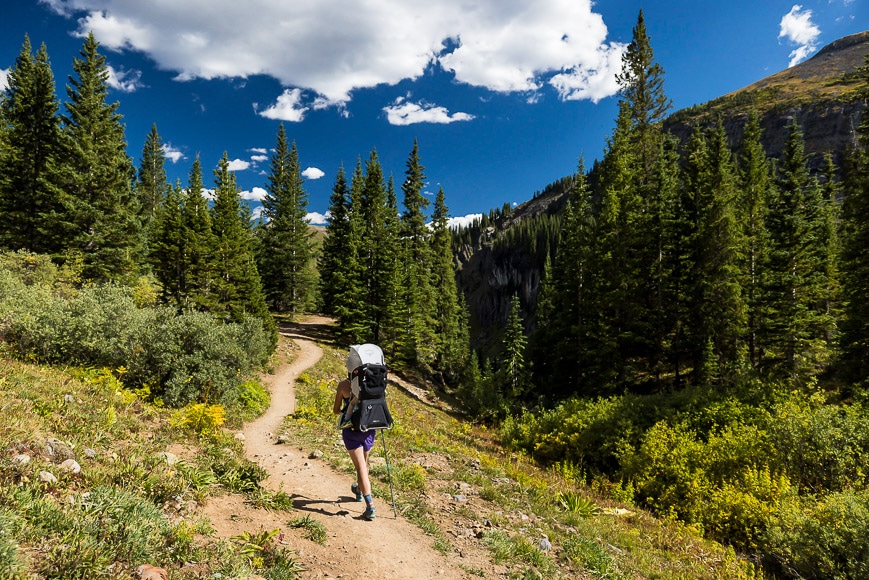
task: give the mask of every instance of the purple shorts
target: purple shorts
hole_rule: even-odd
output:
[[[351,450],[362,447],[365,452],[370,451],[374,444],[376,431],[372,430],[363,432],[348,428],[342,430],[342,436],[346,449]]]

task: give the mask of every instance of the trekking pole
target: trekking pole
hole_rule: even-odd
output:
[[[388,459],[388,454],[385,437],[385,430],[381,429],[381,432],[385,458],[389,482],[394,515],[397,519],[397,513],[394,496],[393,484]]]

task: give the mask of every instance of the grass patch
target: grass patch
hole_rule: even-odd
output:
[[[250,501],[272,510],[292,505],[277,492],[263,492],[258,485],[266,473],[243,456],[241,443],[219,428],[219,410],[200,407],[183,414],[146,403],[119,384],[118,372],[107,369],[61,369],[22,363],[0,354],[0,447],[8,451],[0,459],[0,578],[133,578],[136,566],[144,562],[160,563],[177,580],[207,577],[245,577],[257,573],[269,578],[296,578],[300,567],[291,552],[282,549],[261,559],[245,557],[231,542],[217,539],[209,522],[192,518],[190,508],[214,495],[238,490],[250,494]],[[193,450],[186,459],[165,451],[170,447]]]

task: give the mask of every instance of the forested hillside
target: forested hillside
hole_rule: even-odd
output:
[[[351,169],[337,168],[330,203],[330,223],[320,245],[305,220],[307,200],[295,145],[280,126],[268,169],[262,219],[252,220],[224,153],[207,187],[201,160],[194,161],[187,184],[167,182],[158,128],[149,133],[138,169],[128,154],[117,103],[107,103],[107,68],[92,34],[83,44],[63,105],[57,100],[48,54],[25,40],[0,103],[0,245],[0,332],[4,353],[38,362],[115,368],[123,385],[150,403],[179,406],[219,404],[245,410],[260,393],[248,379],[267,362],[276,345],[275,317],[317,310],[337,318],[345,343],[377,342],[393,365],[454,396],[463,418],[497,429],[505,445],[605,495],[683,524],[736,550],[775,578],[859,578],[869,576],[869,419],[866,404],[869,375],[869,131],[869,58],[836,76],[836,98],[856,127],[852,136],[807,145],[804,113],[816,103],[796,85],[797,105],[768,101],[781,93],[766,86],[672,117],[664,77],[640,14],[619,75],[619,112],[601,160],[579,160],[575,175],[556,180],[522,207],[494,209],[466,230],[449,231],[446,193],[440,189],[432,205],[423,193],[426,175],[419,143],[410,144],[403,180],[398,186],[373,150]],[[867,44],[861,35],[838,46],[849,54]],[[811,61],[792,74],[818,70]]]

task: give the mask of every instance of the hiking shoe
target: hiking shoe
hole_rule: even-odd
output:
[[[369,505],[361,517],[366,520],[369,521],[375,519],[375,509],[373,505]]]
[[[360,491],[357,483],[353,483],[351,486],[351,491],[355,496],[355,500],[358,502],[362,502],[364,498],[363,497],[362,493]]]

